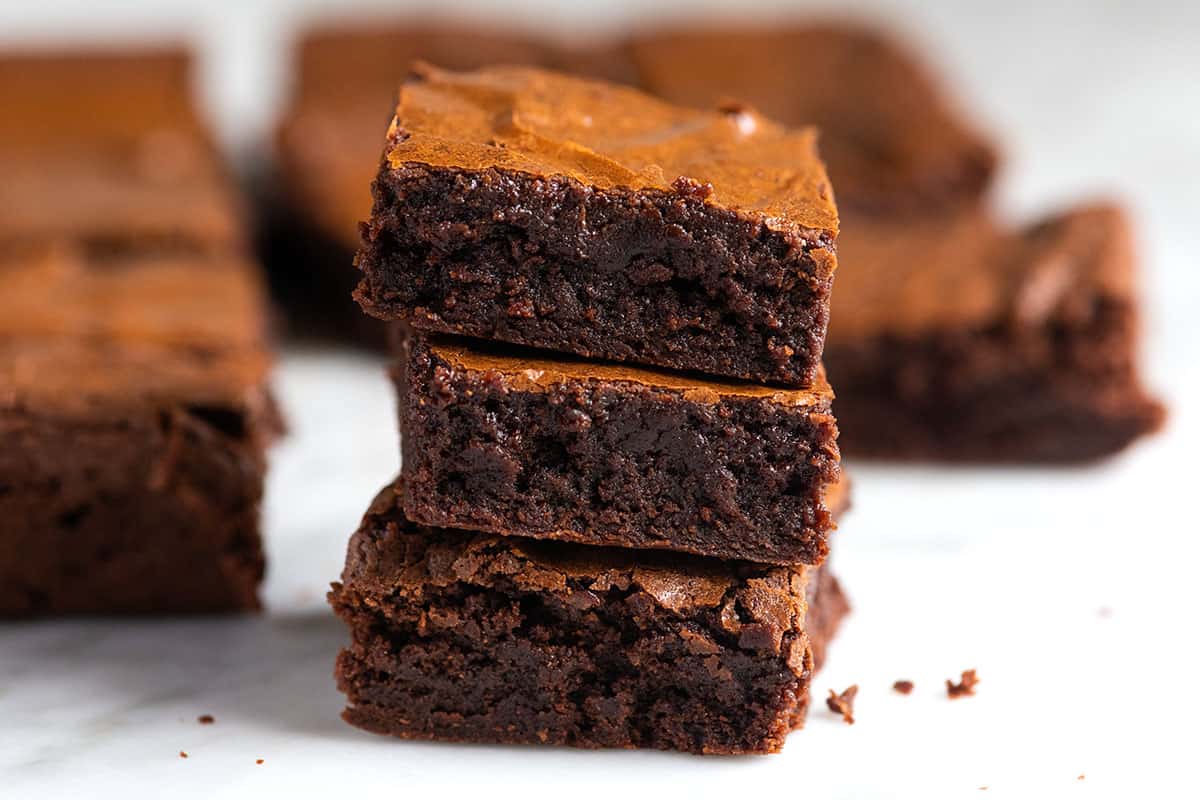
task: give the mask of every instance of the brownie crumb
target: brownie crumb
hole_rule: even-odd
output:
[[[915,686],[913,682],[908,680],[899,680],[893,683],[893,690],[898,693],[905,695],[910,695]]]
[[[181,750],[180,752],[179,750],[179,757],[185,759],[189,757],[187,752]]]
[[[673,181],[672,188],[676,193],[686,197],[693,197],[701,200],[705,200],[711,197],[714,192],[714,188],[712,184],[708,182],[702,182],[690,177],[684,176],[680,176]]]
[[[974,669],[970,669],[962,672],[960,682],[956,684],[949,679],[946,680],[946,685],[948,698],[955,699],[966,696],[972,696],[975,694],[974,690],[980,681]]]
[[[832,712],[840,714],[847,724],[854,724],[855,720],[853,714],[853,705],[858,689],[857,685],[852,685],[840,694],[830,689],[829,696],[826,700],[827,706]]]
[[[209,714],[204,714],[197,718],[198,723],[204,725],[209,725],[214,723],[215,719],[213,715]]]

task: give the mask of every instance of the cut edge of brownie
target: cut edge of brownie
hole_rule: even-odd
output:
[[[828,568],[776,567],[659,552],[641,552],[429,528],[408,521],[400,510],[402,485],[399,480],[376,498],[349,546],[345,572],[328,597],[336,612],[351,627],[352,643],[338,656],[337,681],[348,700],[346,722],[373,732],[405,738],[484,743],[547,744],[583,747],[647,747],[701,753],[763,753],[779,751],[788,732],[803,724],[812,676],[849,605]]]
[[[706,202],[708,188],[681,178],[672,190],[591,187],[568,175],[540,175],[496,167],[468,170],[407,163],[393,169],[385,159],[374,186],[375,206],[356,262],[364,275],[354,295],[367,313],[384,320],[403,320],[420,329],[495,339],[583,356],[633,362],[788,385],[804,385],[815,377],[824,344],[836,258],[835,231],[793,227],[762,214],[722,208]]]
[[[566,360],[549,360],[532,350],[517,356],[511,348],[496,356],[491,345],[412,332],[405,337],[394,377],[401,400],[402,472],[409,486],[406,511],[411,519],[426,524],[599,545],[669,550],[771,563],[822,563],[835,525],[826,496],[841,478],[837,423],[830,412],[831,390],[775,390],[752,384],[727,385],[659,371]]]

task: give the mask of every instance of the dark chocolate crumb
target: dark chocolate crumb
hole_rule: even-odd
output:
[[[972,696],[975,694],[974,689],[980,681],[974,669],[970,669],[962,672],[960,682],[956,684],[949,679],[946,680],[946,685],[948,698],[955,699],[966,696]]]
[[[907,695],[911,694],[914,688],[914,682],[907,680],[899,680],[893,683],[893,690],[900,694]]]
[[[189,757],[187,752],[181,750],[180,752],[179,750],[179,757],[185,759]]]
[[[210,714],[204,714],[197,718],[198,723],[205,725],[213,724],[215,722],[215,718]]]
[[[853,705],[858,689],[857,685],[852,685],[840,694],[830,689],[829,696],[826,700],[827,706],[832,712],[840,714],[847,724],[854,724],[855,720],[853,714]]]

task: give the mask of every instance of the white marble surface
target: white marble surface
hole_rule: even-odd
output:
[[[946,2],[925,5],[873,4],[932,44],[935,57],[952,69],[969,100],[1004,134],[1010,162],[998,200],[1020,214],[1104,189],[1126,197],[1138,214],[1146,247],[1147,361],[1152,382],[1169,400],[1174,416],[1165,434],[1100,467],[1062,470],[855,467],[856,507],[838,534],[836,564],[856,606],[817,683],[818,691],[859,683],[858,724],[847,727],[819,708],[780,756],[757,759],[703,759],[655,753],[603,753],[398,743],[345,727],[330,673],[343,633],[322,601],[328,582],[339,574],[346,537],[397,463],[390,394],[378,363],[335,351],[287,353],[277,381],[294,432],[275,452],[266,512],[270,572],[265,591],[268,613],[252,619],[0,623],[0,798],[418,796],[421,791],[476,785],[503,796],[595,796],[653,788],[677,794],[770,790],[773,796],[880,797],[1000,796],[1196,797],[1195,724],[1200,705],[1194,615],[1200,527],[1194,514],[1195,449],[1200,443],[1200,278],[1196,262],[1200,175],[1200,12],[1172,2],[1032,4],[1025,11]],[[196,32],[210,49],[209,88],[231,141],[244,141],[268,119],[274,49],[294,16],[278,1],[239,4],[126,2],[80,17],[94,3],[45,1],[0,4],[0,41],[59,33],[63,25],[126,33],[154,30]],[[548,15],[557,25],[597,14],[612,22],[636,7],[632,0],[595,9],[557,7]],[[975,697],[949,703],[941,682],[972,666],[983,680]],[[901,677],[918,683],[912,697],[895,696],[888,687]]]

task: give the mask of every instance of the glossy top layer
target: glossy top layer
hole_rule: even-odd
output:
[[[270,361],[263,345],[264,297],[252,268],[237,261],[200,258],[90,257],[63,247],[6,253],[0,260],[0,410],[20,408],[35,412],[93,414],[169,399],[190,404],[246,405],[266,402],[262,384]]]
[[[979,327],[1001,324],[1038,324],[1074,303],[1089,304],[1099,296],[1125,298],[1133,291],[1133,259],[1130,226],[1123,212],[1115,206],[1099,205],[1075,209],[1018,232],[1002,232],[983,211],[974,210],[952,217],[909,222],[856,220],[839,239],[839,272],[833,297],[828,340],[832,342],[852,341],[866,336],[915,334],[936,329]]]
[[[572,179],[601,190],[622,187],[637,190],[679,191],[763,220],[775,227],[836,235],[838,220],[832,190],[816,150],[816,132],[810,129],[789,131],[738,105],[712,112],[681,109],[631,89],[532,68],[493,67],[467,73],[456,73],[420,64],[402,88],[396,117],[389,135],[388,161],[394,170],[412,162],[467,171],[495,168]]]
[[[543,391],[547,388],[575,381],[601,381],[635,383],[651,388],[682,393],[691,402],[716,403],[731,397],[754,398],[789,406],[812,406],[827,407],[834,397],[822,369],[813,385],[803,389],[784,389],[747,382],[739,382],[693,377],[681,373],[623,364],[589,361],[568,356],[544,357],[539,354],[512,355],[472,346],[465,340],[434,336],[429,338],[429,347],[434,355],[458,368],[473,371],[489,371],[501,373],[513,388],[523,391]]]

